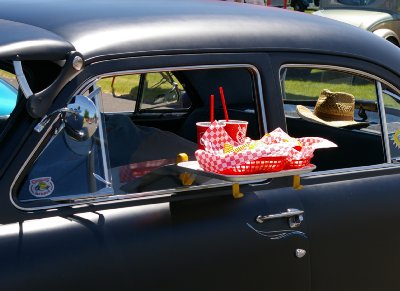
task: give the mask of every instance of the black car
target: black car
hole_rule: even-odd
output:
[[[400,176],[400,56],[398,48],[371,33],[332,20],[279,9],[217,1],[175,0],[88,1],[4,0],[0,3],[0,77],[18,85],[17,102],[12,112],[0,120],[0,289],[5,290],[378,290],[399,290],[400,236],[397,231],[400,214],[399,180]],[[316,149],[309,166],[269,173],[235,175],[211,172],[184,166],[196,162],[198,147],[196,122],[226,119],[227,114],[231,120],[248,121],[247,137],[256,142],[274,131],[285,132],[293,138],[316,137],[335,143],[337,147]],[[328,95],[337,98],[352,96],[353,100],[333,102],[332,107],[343,111],[343,123],[335,123],[334,116],[317,115]],[[210,117],[211,95],[215,95],[214,118]],[[220,86],[225,97],[226,111],[220,97]]]

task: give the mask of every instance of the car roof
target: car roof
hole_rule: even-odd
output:
[[[400,54],[396,47],[371,34],[349,25],[320,17],[283,9],[218,1],[176,0],[55,0],[1,0],[0,5],[0,18],[40,28],[60,37],[65,40],[65,48],[70,46],[83,55],[86,63],[109,58],[154,54],[167,54],[201,52],[246,51],[295,51],[314,52],[353,56],[374,61],[390,68],[393,63],[400,63]],[[12,36],[3,29],[0,33],[0,39],[7,41]]]

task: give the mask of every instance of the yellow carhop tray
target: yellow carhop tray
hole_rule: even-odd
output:
[[[188,161],[186,162],[182,162],[177,164],[178,166],[183,167],[192,172],[197,173],[211,177],[232,182],[237,182],[254,181],[265,180],[271,178],[300,175],[303,174],[308,173],[316,169],[316,166],[312,164],[303,168],[297,169],[284,170],[277,172],[272,172],[255,174],[237,175],[227,175],[210,172],[205,171],[202,169],[197,161]]]
[[[240,192],[238,183],[243,182],[252,182],[281,177],[293,176],[293,185],[294,189],[298,190],[302,188],[299,175],[308,173],[316,169],[315,165],[311,164],[308,166],[298,169],[283,170],[278,172],[272,172],[255,174],[241,175],[227,175],[221,174],[205,171],[202,169],[197,161],[187,161],[176,164],[186,169],[186,171],[199,174],[218,179],[228,181],[233,183],[233,196],[238,199],[244,195]]]

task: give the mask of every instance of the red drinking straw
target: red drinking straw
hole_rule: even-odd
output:
[[[219,88],[221,99],[221,100],[223,107],[225,118],[226,121],[229,121],[228,113],[225,100],[223,88],[222,86],[220,87]]]
[[[210,118],[211,124],[214,120],[214,96],[215,95],[211,94],[210,99]]]

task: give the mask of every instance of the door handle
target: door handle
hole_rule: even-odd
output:
[[[276,214],[264,215],[266,216],[258,215],[255,220],[259,223],[263,223],[266,221],[274,219],[283,218],[288,218],[289,226],[292,228],[298,227],[301,223],[303,220],[303,216],[304,212],[305,211],[292,208],[291,208],[284,212]]]

